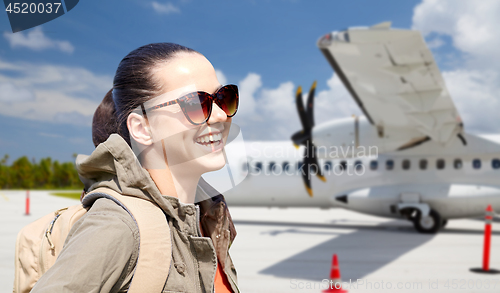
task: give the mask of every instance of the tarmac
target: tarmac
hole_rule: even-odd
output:
[[[326,288],[333,254],[337,254],[344,289],[350,292],[500,292],[500,274],[480,274],[469,272],[469,268],[482,267],[484,221],[477,219],[451,220],[443,230],[433,236],[416,233],[408,221],[387,219],[365,215],[341,209],[287,208],[289,209],[229,207],[238,234],[230,250],[231,256],[238,272],[238,282],[242,292],[320,292]],[[11,292],[14,278],[14,251],[16,235],[22,227],[44,215],[65,206],[76,205],[78,201],[49,195],[49,191],[30,191],[30,216],[25,215],[26,191],[14,191],[0,190],[0,234],[2,238],[0,245],[0,292]],[[500,221],[494,221],[493,226],[490,267],[500,270]]]

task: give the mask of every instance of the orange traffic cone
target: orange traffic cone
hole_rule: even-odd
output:
[[[342,283],[341,279],[340,270],[338,263],[337,255],[333,253],[332,265],[330,273],[330,279],[329,288],[325,290],[321,291],[325,293],[332,292],[343,293],[347,293],[348,291],[342,289]]]
[[[478,273],[499,274],[500,271],[495,269],[491,269],[489,266],[490,255],[491,243],[491,234],[492,224],[494,216],[494,212],[491,205],[488,205],[486,209],[485,222],[484,240],[483,257],[483,268],[471,268],[470,271]]]

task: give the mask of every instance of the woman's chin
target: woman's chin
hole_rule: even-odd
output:
[[[208,155],[203,157],[203,162],[201,162],[203,166],[204,167],[202,168],[206,170],[205,172],[209,172],[216,171],[222,169],[225,165],[226,164],[225,159],[222,152],[216,155],[214,154]]]

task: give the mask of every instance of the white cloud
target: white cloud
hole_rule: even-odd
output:
[[[9,43],[11,48],[25,47],[33,50],[38,51],[49,49],[56,49],[69,54],[73,53],[74,49],[73,45],[70,42],[51,39],[45,36],[40,26],[38,26],[31,30],[25,35],[23,32],[13,33],[4,32],[4,36]]]
[[[274,89],[265,89],[267,88],[261,89],[259,101],[258,99],[259,110],[264,117],[271,117],[275,121],[283,122],[288,124],[290,121],[290,119],[298,119],[294,96],[296,88],[294,84],[290,81],[279,84],[281,85]]]
[[[445,43],[441,38],[437,37],[436,38],[429,40],[426,42],[429,48],[432,49],[438,48],[444,45]]]
[[[249,73],[243,80],[238,83],[239,89],[240,98],[238,112],[238,116],[242,116],[248,119],[254,119],[255,115],[256,115],[255,110],[256,99],[255,95],[257,91],[262,85],[261,76],[255,73]]]
[[[450,93],[461,116],[466,130],[478,133],[500,133],[500,120],[498,115],[500,108],[500,99],[498,93],[500,89],[498,82],[498,72],[492,71],[487,72],[475,70],[466,70],[460,69],[442,73]]]
[[[424,0],[414,8],[413,23],[413,28],[419,30],[425,35],[449,36],[453,45],[463,56],[463,60],[455,57],[454,68],[442,73],[451,96],[455,103],[461,116],[467,131],[474,132],[500,132],[500,116],[497,112],[500,108],[500,97],[498,93],[500,89],[500,57],[498,51],[500,47],[500,17],[500,1],[494,0],[470,1],[439,0]]]
[[[5,82],[4,83],[0,83],[0,102],[8,103],[12,103],[29,101],[33,101],[35,98],[34,94],[30,91],[24,88],[20,88],[11,83]]]
[[[358,116],[363,114],[336,74],[333,74],[331,78],[327,80],[328,89],[318,92],[315,101],[315,123],[317,124],[331,120],[349,117],[354,114]]]
[[[293,82],[289,81],[281,83],[277,88],[266,88],[262,86],[261,76],[255,73],[249,73],[243,80],[238,83],[240,91],[240,105],[238,112],[233,121],[242,127],[244,137],[249,140],[257,139],[260,140],[286,140],[290,139],[291,135],[297,131],[301,130],[301,126],[295,103],[295,94],[297,87]],[[343,86],[339,79],[335,75],[326,82],[327,89],[316,93],[315,100],[315,123],[317,124],[338,118],[343,118],[360,112],[352,99]],[[304,94],[303,99],[305,104],[309,87],[303,87]]]
[[[288,139],[294,130],[299,128],[299,124],[297,115],[293,111],[294,104],[293,91],[294,84],[290,82],[281,83],[276,89],[262,88],[261,76],[255,73],[249,73],[245,78],[238,83],[240,94],[240,103],[237,115],[233,118],[233,122],[242,127],[244,137],[249,140]]]
[[[163,4],[155,1],[154,0],[151,4],[154,10],[159,13],[162,14],[166,14],[179,13],[181,12],[180,9],[171,3],[169,2]]]
[[[496,65],[500,65],[500,58],[498,58],[498,48],[500,48],[500,18],[500,1],[494,0],[468,1],[442,0],[424,0],[421,4],[417,5],[414,10],[413,21],[413,28],[420,30],[425,35],[434,33],[451,36],[454,46],[459,50],[467,54],[471,58],[474,65],[490,66],[493,61]]]
[[[94,111],[106,93],[112,87],[112,76],[99,76],[83,68],[49,65],[42,65],[27,63],[17,63],[0,60],[0,115],[57,123],[84,125],[90,125]]]
[[[216,71],[215,69],[216,75],[218,80],[221,85],[226,85],[227,83],[227,79],[221,70],[216,69]]]

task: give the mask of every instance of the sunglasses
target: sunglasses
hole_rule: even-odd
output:
[[[212,110],[213,103],[215,103],[226,113],[227,117],[233,117],[237,111],[239,100],[238,87],[235,85],[226,85],[217,90],[214,94],[211,94],[201,91],[190,93],[180,97],[178,99],[163,103],[146,109],[148,111],[162,108],[170,105],[177,104],[181,107],[183,113],[190,123],[197,125],[203,124],[209,120]]]

